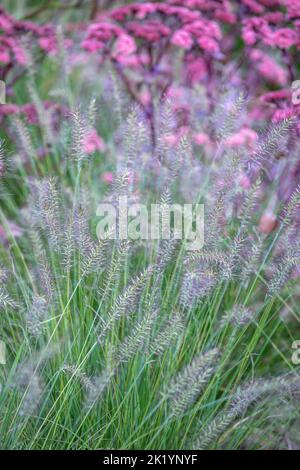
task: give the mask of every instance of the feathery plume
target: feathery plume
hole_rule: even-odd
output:
[[[74,220],[73,215],[69,215],[69,219],[67,222],[66,227],[63,231],[62,257],[62,266],[64,266],[67,272],[70,271],[73,261],[73,257],[75,250],[74,230]]]
[[[100,376],[91,378],[91,382],[87,389],[86,393],[84,407],[90,409],[99,401],[111,380],[114,376],[116,371],[108,367],[104,370]]]
[[[214,373],[218,357],[219,357],[219,350],[215,348],[210,350],[195,357],[189,365],[185,367],[183,371],[177,375],[175,379],[170,384],[167,391],[167,394],[172,412],[176,416],[180,416],[193,404],[197,397],[203,390]]]
[[[229,280],[238,273],[237,272],[240,268],[242,260],[241,256],[241,252],[244,245],[245,239],[244,234],[239,233],[234,237],[229,249],[227,256],[227,260],[226,264],[222,265],[220,272],[221,277],[225,280]]]
[[[38,264],[37,269],[37,280],[44,295],[48,303],[54,299],[55,295],[55,291],[53,275],[49,265],[45,251],[43,251],[40,255],[37,260]]]
[[[3,139],[0,138],[0,178],[4,176],[6,169],[5,151],[4,150],[4,143]]]
[[[120,274],[124,267],[124,263],[129,252],[131,244],[129,240],[121,240],[117,242],[117,247],[115,255],[114,255],[109,269],[104,287],[101,289],[100,293],[101,295],[110,291],[117,282]]]
[[[22,149],[29,161],[36,160],[37,160],[37,154],[32,142],[30,134],[28,129],[20,118],[15,117],[14,120],[14,124],[19,140]]]
[[[18,304],[9,294],[4,287],[1,286],[0,289],[0,309],[10,308],[12,309],[16,309],[18,308]]]
[[[174,316],[168,321],[166,323],[162,329],[158,333],[154,339],[151,342],[149,346],[149,353],[155,355],[162,355],[167,348],[174,342],[183,334],[185,329],[185,325],[182,317],[179,312],[175,312]]]
[[[160,103],[158,120],[159,118],[158,135],[157,139],[156,152],[157,156],[160,161],[166,163],[168,154],[170,150],[170,147],[167,140],[171,137],[174,132],[175,123],[174,120],[174,113],[172,109],[172,104],[170,99],[166,98]]]
[[[234,395],[230,399],[230,405],[228,410],[219,412],[216,418],[203,427],[200,436],[197,438],[192,447],[193,449],[204,450],[217,443],[221,436],[232,424],[235,420],[243,415],[251,404],[255,403],[260,398],[269,393],[275,393],[278,395],[289,395],[291,392],[291,388],[294,383],[299,384],[299,377],[289,378],[283,376],[267,380],[260,380],[240,387]]]
[[[294,123],[294,119],[292,118],[282,120],[278,125],[273,125],[264,138],[258,142],[257,146],[255,150],[250,156],[250,165],[255,164],[261,167],[262,165],[270,163],[270,161],[274,160],[274,155],[278,149],[278,145],[283,137],[290,131]]]
[[[141,154],[146,141],[146,135],[147,131],[145,125],[141,116],[141,112],[136,105],[128,115],[126,120],[125,127],[123,135],[124,148],[124,152],[126,157],[126,165],[127,169],[131,169]]]
[[[5,283],[7,280],[9,276],[8,270],[1,264],[0,265],[0,281],[1,283]]]
[[[48,304],[45,298],[37,295],[33,297],[32,303],[30,307],[27,311],[25,317],[26,325],[28,330],[31,335],[36,337],[42,333],[43,329],[43,321],[45,321],[47,317],[48,311]]]
[[[29,367],[18,370],[17,375],[16,386],[18,390],[23,392],[22,400],[19,411],[20,416],[31,416],[35,414],[41,402],[44,389],[44,384],[39,374]]]
[[[91,379],[86,373],[82,372],[74,365],[64,364],[61,369],[61,371],[74,377],[78,378],[83,387],[87,390],[93,387],[93,383]]]
[[[254,318],[255,317],[255,313],[249,308],[245,307],[242,305],[235,305],[231,310],[226,312],[223,316],[221,320],[221,327],[229,323],[230,323],[237,327],[243,327],[250,323]]]
[[[256,240],[252,242],[250,250],[247,255],[247,257],[241,273],[241,280],[245,280],[251,276],[252,274],[256,272],[258,267],[263,245],[263,241],[262,237],[258,236]]]
[[[291,224],[295,210],[296,210],[300,203],[300,185],[298,185],[292,194],[285,209],[284,209],[282,217],[282,222],[283,226],[286,226]]]
[[[73,230],[74,244],[79,250],[82,256],[86,256],[92,251],[93,247],[93,243],[90,232],[89,222],[90,206],[90,202],[88,193],[85,189],[81,188],[80,192],[77,198],[74,210],[73,216],[71,217],[71,221],[73,224]]]
[[[118,365],[120,363],[125,363],[132,359],[138,351],[144,348],[150,336],[152,327],[158,313],[159,312],[151,310],[146,313],[145,317],[141,320],[134,326],[130,335],[126,337],[122,343],[118,346],[114,353],[114,359]]]
[[[110,243],[109,237],[98,241],[97,243],[93,242],[90,247],[90,249],[86,256],[83,260],[81,267],[82,276],[88,275],[93,272],[97,272],[105,269],[107,258],[107,253],[106,249]]]
[[[12,388],[23,394],[19,410],[21,416],[34,415],[37,411],[41,402],[45,387],[44,382],[40,374],[40,368],[44,366],[45,361],[51,358],[58,350],[57,345],[50,348],[44,348],[29,358],[19,363],[14,375],[11,385]]]
[[[151,265],[143,271],[143,272],[136,276],[117,298],[114,305],[109,313],[107,318],[104,321],[104,325],[101,324],[100,327],[101,331],[98,337],[99,342],[102,342],[105,337],[110,330],[113,325],[115,321],[119,320],[122,316],[127,315],[131,313],[135,310],[137,302],[146,284],[150,279],[155,268]]]
[[[225,94],[224,98],[219,106],[216,110],[213,119],[216,120],[217,130],[217,138],[222,141],[226,140],[226,138],[236,130],[237,124],[239,119],[242,112],[245,107],[246,99],[244,93],[240,92],[236,98],[232,98],[229,93]],[[223,124],[220,127],[220,122]]]
[[[203,269],[199,268],[192,271],[188,271],[184,273],[180,294],[180,300],[183,306],[193,308],[191,307],[195,307],[198,302],[208,295],[217,282],[217,273],[213,269],[209,268],[205,268]]]
[[[86,156],[84,150],[84,146],[85,138],[87,130],[86,123],[82,115],[79,110],[71,111],[71,137],[72,141],[70,155],[70,159],[76,163],[81,164]]]
[[[239,218],[240,220],[239,233],[243,234],[248,226],[249,226],[258,195],[261,185],[261,179],[257,178],[255,182],[247,193],[241,209],[241,212]]]
[[[96,99],[93,97],[90,101],[88,109],[88,114],[87,112],[89,126],[92,128],[95,126],[96,117],[97,109],[96,103]]]
[[[37,91],[37,89],[32,78],[29,82],[28,87],[29,94],[38,116],[41,132],[42,130],[45,146],[50,145],[54,142],[54,138],[51,123],[49,112],[45,107]]]
[[[32,182],[32,187],[34,191],[34,206],[33,213],[36,223],[48,236],[50,247],[56,252],[61,252],[62,219],[63,213],[59,191],[58,191],[56,179],[51,177],[42,180]]]
[[[285,285],[289,279],[291,273],[294,268],[299,265],[300,259],[300,254],[295,252],[295,255],[288,255],[283,257],[278,265],[275,265],[275,269],[271,279],[268,286],[267,296],[271,297],[272,296],[276,296],[278,293]]]

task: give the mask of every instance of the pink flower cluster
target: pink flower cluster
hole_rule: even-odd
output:
[[[168,4],[179,5],[194,10],[201,11],[205,16],[223,23],[236,24],[240,22],[242,27],[242,36],[246,44],[252,46],[260,42],[268,46],[287,49],[293,46],[300,47],[300,33],[299,29],[300,11],[300,4],[299,0],[241,0],[240,2],[223,0],[218,1],[214,0],[168,0]]]
[[[257,48],[252,48],[249,53],[249,60],[251,65],[267,83],[274,84],[279,86],[283,86],[287,84],[289,79],[288,72],[284,66],[278,64],[278,62],[271,56],[261,50]]]
[[[235,12],[235,2],[227,0],[218,0],[220,1],[212,0],[167,0],[168,4],[180,6],[193,10],[198,10],[202,12],[206,17],[213,18],[217,21],[223,22],[229,24],[234,24],[237,20],[237,16]]]
[[[6,117],[13,115],[23,117],[26,119],[29,124],[37,125],[39,122],[38,115],[35,107],[33,103],[28,103],[21,105],[11,103],[0,105],[0,122]],[[66,115],[66,110],[60,105],[53,102],[48,101],[44,101],[43,103],[45,110],[51,111],[51,115],[53,120],[53,124],[57,122],[62,115]]]
[[[143,106],[151,106],[154,84],[156,96],[165,94],[172,85],[174,78],[174,51],[182,49],[182,61],[184,65],[180,79],[182,84],[189,86],[199,82],[203,83],[211,100],[224,71],[224,66],[231,63],[238,38],[244,41],[244,48],[241,52],[243,70],[248,73],[248,77],[238,71],[229,78],[235,86],[242,84],[248,91],[263,94],[267,85],[283,87],[296,78],[295,64],[299,62],[300,40],[300,0],[244,0],[238,1],[218,0],[168,0],[163,3],[149,2],[125,5],[102,14],[88,28],[82,47],[89,52],[100,52],[101,60],[110,59],[120,77],[124,82],[133,99]],[[276,55],[272,54],[275,48],[280,52]]]
[[[84,141],[84,152],[87,154],[91,154],[98,150],[99,151],[103,152],[104,151],[106,147],[104,142],[102,138],[98,134],[96,130],[95,129],[91,129],[87,134]]]
[[[88,28],[86,36],[82,43],[82,47],[89,52],[97,52],[102,61],[109,59],[133,100],[139,103],[150,122],[153,144],[155,144],[154,115],[153,107],[154,97],[161,97],[166,94],[174,79],[174,52],[179,50],[188,55],[187,63],[192,72],[187,75],[193,80],[200,74],[199,66],[205,75],[208,69],[208,62],[213,58],[221,57],[221,49],[222,33],[217,21],[207,18],[200,12],[185,7],[163,3],[146,2],[126,5],[101,14]]]
[[[30,37],[30,43],[34,38],[34,44],[38,45],[43,51],[49,54],[57,53],[58,47],[55,27],[50,24],[41,25],[31,22],[18,20],[6,13],[4,9],[0,6],[0,66],[6,66],[1,71],[2,78],[5,78],[5,74],[9,71],[16,65],[24,66],[29,62],[21,39],[26,35]],[[70,46],[70,40],[66,40],[66,46]]]
[[[287,49],[295,45],[298,49],[300,46],[300,33],[299,29],[300,9],[300,4],[299,0],[283,0],[252,2],[259,6],[259,10],[249,9],[256,15],[260,15],[245,20],[243,34],[245,42],[251,45],[256,42],[259,41],[269,46],[283,49]],[[243,0],[244,4],[250,3],[249,0]]]
[[[154,3],[132,4],[120,7],[101,15],[96,22],[90,26],[82,45],[87,51],[94,52],[100,50],[117,58],[136,53],[146,46],[160,45],[164,47],[170,43],[184,49],[198,48],[209,53],[214,53],[220,50],[221,31],[217,22],[205,18],[200,12],[192,11],[185,7],[169,5],[164,3]],[[148,57],[148,64],[152,58],[149,52]],[[148,51],[145,47],[144,54]]]
[[[13,62],[17,63],[21,65],[26,65],[26,55],[19,38],[21,35],[32,31],[34,29],[31,23],[25,23],[19,21],[8,15],[0,6],[0,64],[5,65],[9,64]]]

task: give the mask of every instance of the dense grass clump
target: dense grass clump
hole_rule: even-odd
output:
[[[52,449],[228,449],[285,448],[296,444],[299,413],[299,374],[291,359],[299,313],[297,303],[297,271],[300,243],[296,216],[300,201],[298,188],[283,208],[279,203],[276,209],[282,215],[275,229],[258,231],[259,220],[273,192],[262,188],[270,155],[288,139],[294,123],[288,119],[263,136],[254,153],[229,150],[224,143],[239,117],[242,101],[239,95],[230,108],[217,137],[217,152],[211,161],[202,164],[194,201],[205,204],[205,239],[203,249],[188,252],[185,240],[177,240],[174,231],[166,240],[97,239],[97,207],[102,201],[116,204],[120,196],[148,205],[154,201],[161,206],[163,218],[166,203],[187,202],[186,191],[182,191],[182,174],[189,175],[200,161],[186,136],[174,147],[167,145],[173,118],[167,102],[161,103],[160,125],[157,129],[157,143],[154,149],[148,126],[137,107],[132,109],[121,125],[122,143],[114,147],[116,172],[109,191],[95,177],[100,160],[87,155],[84,149],[84,139],[95,116],[94,101],[85,114],[75,109],[61,141],[48,145],[48,155],[41,161],[36,154],[31,132],[22,121],[15,122],[19,148],[31,155],[30,163],[2,177],[2,197],[1,222],[6,229],[7,239],[0,247],[0,278],[1,338],[7,346],[7,364],[1,368],[0,425],[1,448]],[[240,174],[252,170],[250,187],[240,186]],[[7,220],[15,215],[19,229],[17,236]],[[42,135],[48,136],[46,121],[40,128]]]

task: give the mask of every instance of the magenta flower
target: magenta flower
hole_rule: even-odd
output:
[[[102,49],[104,49],[105,45],[104,42],[96,40],[97,39],[88,38],[84,40],[81,45],[87,51],[92,53],[97,52]]]
[[[5,46],[0,44],[0,62],[5,63],[3,64],[8,64],[10,61],[10,55],[8,49],[4,47]],[[0,40],[1,42],[1,37]]]
[[[287,99],[291,99],[291,90],[289,89],[282,89],[280,90],[268,92],[260,96],[260,100],[264,102],[275,102],[279,100],[283,100],[286,101]]]
[[[102,174],[101,178],[104,183],[108,184],[112,184],[114,180],[114,176],[112,172],[106,172]]]
[[[258,1],[254,0],[242,0],[242,3],[250,9],[250,11],[256,14],[259,14],[264,12],[264,6],[259,3]]]
[[[251,181],[249,177],[246,175],[244,174],[240,176],[239,180],[239,184],[242,188],[246,190],[251,188]]]
[[[106,147],[104,142],[102,138],[100,137],[95,129],[92,129],[87,135],[84,141],[84,152],[88,154],[91,154],[98,150],[99,151],[103,152],[104,151]]]
[[[259,230],[261,233],[268,234],[272,232],[276,227],[277,223],[277,219],[274,213],[269,211],[266,211],[262,216],[259,223]]]
[[[133,38],[127,34],[121,34],[117,39],[115,43],[114,54],[113,52],[114,57],[125,56],[127,56],[133,54],[136,50],[137,49],[136,44]]]
[[[225,142],[225,145],[229,147],[234,147],[245,146],[249,148],[253,148],[256,141],[257,141],[258,137],[257,133],[251,129],[246,127],[245,127],[241,129],[241,130],[234,134],[228,137]]]
[[[272,34],[272,43],[278,47],[283,49],[287,49],[291,47],[296,44],[299,40],[299,36],[296,32],[291,29],[287,28],[280,28]]]
[[[287,9],[287,13],[289,18],[292,19],[296,18],[300,18],[300,0],[285,0],[284,3]]]
[[[200,47],[204,50],[210,53],[214,53],[219,51],[219,47],[217,42],[213,39],[209,37],[202,36],[197,39],[197,41]]]
[[[295,108],[287,107],[289,108],[279,109],[275,110],[272,117],[272,121],[275,123],[277,123],[283,120],[288,119],[294,116],[296,116],[296,112]]]
[[[178,47],[182,47],[184,49],[189,49],[192,47],[193,41],[192,37],[190,33],[184,30],[180,30],[175,32],[171,39],[171,43],[178,46]]]
[[[197,133],[193,135],[193,139],[196,145],[204,145],[209,143],[210,141],[209,137],[206,133],[200,132]]]
[[[254,67],[259,73],[262,76],[269,82],[283,86],[287,84],[288,80],[288,74],[286,69],[282,67],[271,57],[257,48],[250,50],[250,59]]]

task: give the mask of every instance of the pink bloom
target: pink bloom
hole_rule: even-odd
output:
[[[272,232],[275,228],[277,224],[277,220],[275,215],[271,212],[270,211],[266,211],[262,216],[259,223],[259,231],[263,233],[268,234]]]
[[[288,75],[286,70],[279,65],[274,59],[258,49],[253,49],[250,53],[250,58],[254,66],[263,77],[267,80],[272,83],[276,83],[282,86],[286,84],[288,79]]]
[[[278,11],[274,12],[269,12],[265,14],[264,14],[263,18],[269,22],[270,23],[277,24],[281,23],[284,19],[284,14],[281,12]]]
[[[251,182],[248,176],[244,174],[244,175],[241,176],[239,180],[239,185],[244,189],[250,189],[251,186]]]
[[[285,119],[291,118],[291,117],[295,115],[295,110],[292,108],[287,108],[283,109],[277,109],[274,113],[272,117],[272,122],[277,123]]]
[[[286,6],[288,15],[290,19],[295,18],[300,18],[300,0],[284,0],[285,6]]]
[[[296,44],[298,39],[296,32],[291,29],[287,28],[281,28],[274,32],[272,36],[273,44],[275,46],[279,47],[283,49],[286,49]]]
[[[9,17],[4,14],[0,11],[0,29],[6,33],[7,34],[11,34],[13,29],[13,25],[12,22]]]
[[[272,31],[268,23],[264,18],[260,17],[251,17],[251,18],[244,20],[243,23],[242,37],[247,45],[254,45],[257,40],[262,39],[265,43],[270,37]]]
[[[173,85],[167,91],[167,96],[172,99],[178,99],[178,100],[182,98],[184,94],[184,88]]]
[[[101,178],[104,183],[111,184],[113,182],[114,178],[114,176],[112,172],[106,172],[102,174]]]
[[[149,105],[151,102],[151,94],[149,90],[145,89],[141,92],[140,97],[140,99],[143,105]]]
[[[263,13],[264,9],[264,7],[258,2],[254,0],[242,0],[242,4],[243,2],[253,13],[258,14]]]
[[[25,114],[29,123],[33,124],[37,124],[38,122],[38,117],[37,112],[35,106],[31,103],[27,103],[21,107],[21,112]]]
[[[208,72],[207,67],[207,65],[205,61],[202,57],[197,57],[190,55],[192,56],[187,57],[187,75],[188,79],[192,84],[196,83],[206,77]]]
[[[39,45],[41,48],[42,49],[49,53],[56,53],[57,51],[57,45],[56,38],[54,37],[43,37],[38,40]]]
[[[6,116],[6,115],[17,114],[20,112],[20,109],[18,105],[10,103],[8,103],[0,106],[0,113]]]
[[[287,89],[283,89],[275,91],[269,92],[268,92],[260,96],[260,100],[264,102],[270,102],[280,100],[285,100],[290,99],[291,95],[291,90]]]
[[[9,50],[4,47],[0,45],[0,62],[6,64],[10,62],[10,57]]]
[[[247,45],[251,46],[255,44],[256,40],[256,34],[251,30],[245,29],[242,35],[243,39]]]
[[[169,134],[164,137],[164,141],[169,147],[173,147],[177,144],[179,140],[179,136],[176,134]]]
[[[52,36],[43,37],[39,38],[38,43],[41,48],[42,49],[52,55],[57,54],[58,50],[58,46],[56,36],[54,35],[50,35]],[[68,48],[72,45],[72,41],[68,39],[67,39],[65,40],[64,41],[64,48]]]
[[[117,58],[118,62],[124,66],[134,69],[138,69],[140,67],[141,63],[137,55],[136,54],[132,54],[130,55],[123,55],[125,56],[119,55]]]
[[[197,41],[200,47],[204,50],[210,53],[214,53],[219,51],[219,47],[216,41],[210,37],[202,36],[198,38]]]
[[[28,61],[25,51],[18,43],[15,43],[12,47],[13,52],[15,56],[16,61],[21,65],[26,65],[26,64]]]
[[[104,48],[105,46],[106,45],[102,42],[95,39],[86,39],[82,42],[81,46],[86,50],[91,53],[96,52]]]
[[[200,132],[198,133],[193,135],[193,139],[194,141],[197,145],[201,145],[208,144],[210,141],[209,137],[206,133],[202,133]]]
[[[232,13],[231,12],[220,9],[221,10],[216,11],[215,16],[215,18],[219,20],[225,22],[223,23],[234,24],[236,21],[236,16]]]
[[[185,49],[190,49],[193,43],[193,41],[192,37],[190,33],[184,30],[180,30],[175,32],[171,40],[171,43]]]
[[[237,147],[243,145],[247,146],[248,147],[253,147],[253,146],[256,141],[258,137],[256,132],[249,128],[243,128],[238,132],[232,135],[227,138],[225,144],[230,147]]]
[[[150,3],[141,4],[138,12],[137,13],[137,18],[142,19],[143,19],[149,14],[155,12],[156,6],[155,4],[148,2]]]
[[[135,42],[133,38],[127,34],[121,34],[117,39],[115,44],[115,48],[114,55],[117,56],[127,56],[135,52],[136,50],[136,46]]]
[[[89,154],[93,153],[98,150],[100,151],[104,151],[106,147],[104,142],[102,138],[98,135],[96,130],[92,129],[87,135],[84,142],[84,149],[85,153]]]

